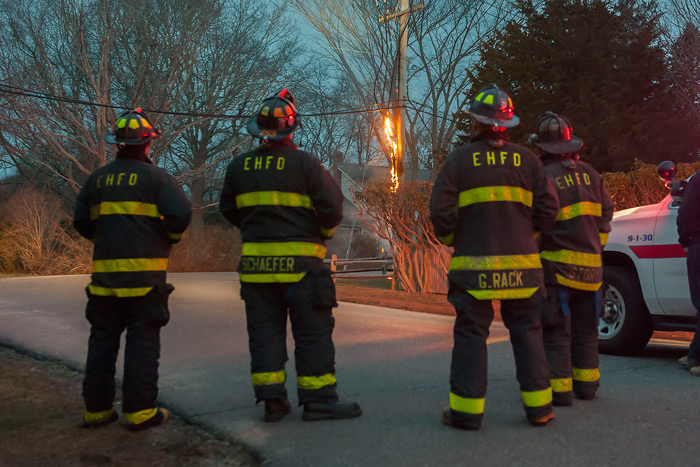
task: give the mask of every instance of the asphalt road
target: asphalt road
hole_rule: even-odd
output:
[[[280,423],[264,424],[262,405],[256,407],[250,382],[245,317],[235,274],[229,273],[169,274],[176,289],[171,298],[171,322],[162,332],[160,402],[184,417],[222,435],[238,439],[255,449],[269,466],[509,466],[513,465],[636,466],[700,465],[700,443],[696,442],[700,421],[700,378],[692,377],[674,361],[685,353],[687,343],[654,340],[638,357],[602,356],[600,396],[592,401],[575,401],[573,407],[555,409],[556,419],[544,428],[532,428],[526,421],[521,404],[507,332],[499,322],[492,326],[489,350],[489,385],[483,429],[477,432],[458,431],[442,424],[439,415],[448,402],[448,383],[453,321],[450,317],[344,303],[336,310],[337,379],[341,398],[359,401],[365,413],[358,419],[304,423],[295,402],[293,359],[287,365],[293,412]],[[78,369],[83,369],[89,328],[84,316],[86,276],[0,278],[0,343],[64,363]]]

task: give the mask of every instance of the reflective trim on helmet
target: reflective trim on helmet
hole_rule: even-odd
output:
[[[602,259],[600,254],[594,253],[586,253],[569,250],[558,250],[556,251],[542,251],[540,254],[541,258],[546,260],[578,266],[593,267],[602,267]]]
[[[267,191],[260,191],[258,192],[250,192],[236,196],[236,202],[237,208],[241,208],[257,206],[275,206],[302,207],[308,209],[312,209],[312,204],[309,196],[291,192]]]
[[[532,192],[521,187],[505,186],[487,186],[463,191],[459,193],[459,208],[473,204],[483,202],[497,202],[501,201],[518,202],[530,207],[532,206],[533,198]]]
[[[600,380],[600,373],[598,368],[588,369],[572,368],[573,379],[576,381],[585,382],[595,382]]]
[[[550,379],[550,383],[553,391],[556,392],[569,392],[573,390],[572,378],[564,378]]]
[[[239,273],[239,279],[241,282],[252,283],[292,283],[299,282],[307,273],[283,273],[261,274],[251,274]]]
[[[600,238],[600,242],[602,246],[605,246],[607,243],[608,238],[609,234],[607,233],[601,233],[599,234]]]
[[[539,254],[530,254],[528,255],[513,255],[491,256],[454,256],[450,262],[450,271],[457,270],[497,270],[520,269],[526,269],[541,268],[541,263]]]
[[[336,384],[336,377],[331,373],[320,376],[297,376],[297,384],[298,388],[309,390],[317,390],[330,385]]]
[[[450,400],[450,409],[460,412],[471,414],[484,414],[485,398],[468,398],[462,397],[450,392],[449,396]]]
[[[478,300],[508,299],[525,299],[530,297],[538,290],[537,286],[532,288],[523,288],[503,289],[481,290],[467,290],[468,293]]]
[[[602,216],[602,207],[600,203],[586,202],[580,202],[560,209],[557,217],[557,221],[564,221],[583,215]]]
[[[286,381],[286,370],[281,370],[273,372],[253,373],[251,374],[252,384],[255,386],[260,386],[276,384],[284,384]]]
[[[541,407],[551,403],[552,401],[552,388],[550,387],[544,390],[536,391],[521,391],[522,400],[524,405],[527,407]]]
[[[596,292],[601,286],[603,282],[587,283],[578,281],[567,278],[559,274],[556,274],[557,283],[561,285],[575,289]]]
[[[94,260],[93,264],[92,273],[98,273],[127,272],[154,271],[166,271],[168,263],[168,258],[128,258],[124,259]]]
[[[251,243],[249,242],[242,245],[242,256],[309,256],[324,259],[326,252],[326,247],[320,244],[301,242],[280,242],[258,243]]]
[[[156,204],[126,201],[120,202],[103,202],[92,207],[90,211],[91,220],[94,220],[103,215],[113,215],[117,214],[126,215],[138,215],[150,217],[161,217]]]
[[[154,288],[152,287],[124,288],[113,288],[96,286],[91,284],[88,287],[90,294],[98,296],[114,296],[122,298],[143,296],[149,293]]]

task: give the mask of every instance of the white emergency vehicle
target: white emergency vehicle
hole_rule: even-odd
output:
[[[604,308],[599,324],[599,348],[602,353],[628,355],[640,351],[648,342],[654,330],[669,331],[695,331],[695,309],[691,303],[684,250],[678,242],[676,219],[686,181],[677,180],[670,183],[671,193],[659,203],[615,212],[612,222],[612,229],[603,253],[604,272],[603,279]],[[675,176],[676,168],[670,161],[659,165],[659,175],[669,181]]]

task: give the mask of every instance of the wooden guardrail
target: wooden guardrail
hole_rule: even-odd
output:
[[[329,265],[334,278],[339,274],[347,274],[354,278],[393,277],[393,260],[389,259],[366,258],[340,259],[335,254],[328,260],[323,261]],[[378,272],[382,274],[369,275],[369,274],[364,275],[360,274],[369,272]]]

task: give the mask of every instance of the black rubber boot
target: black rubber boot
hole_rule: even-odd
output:
[[[331,403],[309,402],[304,404],[303,420],[307,421],[311,421],[335,419],[342,419],[358,417],[362,414],[362,410],[358,404],[354,402],[347,402],[337,401],[339,402]]]
[[[291,409],[289,401],[285,399],[277,398],[270,399],[265,399],[265,422],[276,422],[280,421],[283,417],[290,413]]]

